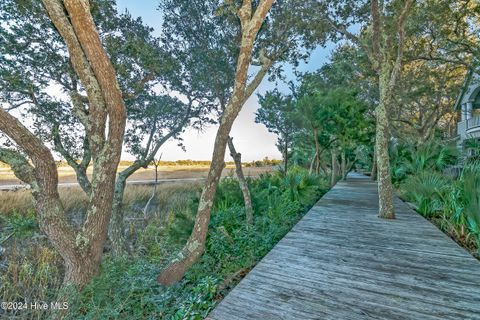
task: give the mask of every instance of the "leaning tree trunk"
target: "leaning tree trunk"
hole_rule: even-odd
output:
[[[160,162],[161,156],[160,159],[154,161],[155,174],[154,185],[152,192],[152,193],[145,206],[143,210],[143,218],[146,225],[146,223],[149,215],[148,213],[150,206],[152,202],[155,198],[157,192],[158,178],[158,172],[160,164]]]
[[[234,86],[232,95],[221,117],[215,140],[211,165],[199,203],[196,220],[191,234],[186,244],[177,257],[163,271],[158,278],[158,282],[164,285],[170,285],[180,280],[188,269],[200,258],[205,249],[210,217],[216,192],[224,165],[224,159],[229,136],[233,123],[246,100],[258,86],[272,64],[271,60],[264,56],[262,58],[262,67],[250,84],[247,87],[248,70],[251,62],[255,38],[268,12],[275,0],[262,0],[253,13],[251,1],[244,0],[241,8],[237,11],[241,24],[242,33],[241,37],[240,50],[237,61]]]
[[[144,166],[147,165],[150,159],[145,160],[137,160],[130,166],[119,173],[118,174],[115,184],[112,208],[112,217],[109,228],[109,236],[113,254],[116,256],[121,256],[125,254],[127,249],[125,236],[124,211],[124,204],[123,202],[127,179],[139,169]]]
[[[328,166],[324,163],[322,161],[320,168],[321,166],[321,169],[325,175],[326,177],[328,174]]]
[[[248,185],[246,180],[242,169],[241,154],[237,152],[233,143],[233,138],[230,137],[228,140],[228,145],[230,152],[231,156],[234,160],[236,171],[236,175],[238,179],[241,190],[243,195],[246,213],[246,220],[247,226],[251,226],[253,223],[253,210],[251,196]]]
[[[196,219],[192,232],[186,244],[179,254],[161,274],[158,278],[159,283],[166,285],[172,284],[180,280],[188,269],[200,258],[204,251],[210,217],[213,204],[221,173],[225,166],[224,161],[225,151],[231,127],[235,118],[238,113],[235,109],[227,107],[223,116],[216,136],[212,160],[206,182],[200,198]]]
[[[138,159],[131,165],[119,173],[116,180],[112,211],[112,218],[110,223],[109,234],[113,253],[117,256],[125,254],[127,249],[125,236],[124,211],[123,202],[127,179],[138,170],[143,167],[147,167],[150,162],[155,160],[155,156],[158,152],[161,146],[184,127],[190,115],[190,108],[186,113],[184,119],[173,129],[159,140],[152,143],[154,144],[147,143],[153,148],[147,147],[146,150],[147,154],[142,158]],[[157,182],[158,166],[156,166],[160,161],[156,164],[155,178]],[[155,125],[152,129],[152,137],[156,130],[155,131]]]
[[[389,123],[388,119],[387,108],[392,103],[392,92],[387,88],[389,87],[390,71],[385,65],[381,70],[379,85],[380,83],[380,100],[375,112],[376,118],[376,141],[375,148],[377,159],[377,164],[379,204],[379,217],[389,219],[395,219],[393,200],[393,188],[391,178],[391,173],[388,146],[390,138]]]

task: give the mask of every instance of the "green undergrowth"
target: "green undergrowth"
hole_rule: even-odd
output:
[[[302,169],[294,168],[285,178],[277,173],[264,175],[257,179],[249,181],[255,214],[253,227],[247,229],[242,197],[237,181],[231,178],[224,179],[219,188],[211,221],[206,250],[199,263],[193,266],[181,282],[168,288],[159,285],[155,280],[162,267],[168,261],[168,257],[185,242],[193,225],[193,214],[184,214],[167,229],[155,224],[149,226],[139,235],[140,241],[147,248],[144,252],[133,257],[121,259],[107,258],[102,267],[102,274],[89,285],[83,292],[78,303],[70,314],[71,319],[203,319],[231,288],[284,236],[299,219],[318,199],[326,190],[327,183],[318,177],[310,176]],[[155,240],[154,236],[164,234]],[[157,249],[154,243],[158,243]]]
[[[456,163],[456,150],[450,146],[437,143],[431,143],[424,146],[415,148],[411,147],[401,146],[393,153],[393,160],[392,175],[402,198],[409,202],[415,207],[416,211],[431,221],[452,238],[478,258],[480,258],[479,250],[480,246],[480,161],[473,159],[464,164],[458,176],[452,176],[444,173],[446,168]]]
[[[279,172],[265,174],[256,179],[248,179],[254,210],[254,226],[247,228],[245,221],[245,214],[242,195],[237,181],[233,178],[224,178],[219,187],[212,215],[207,242],[207,249],[201,260],[190,269],[182,281],[170,287],[165,287],[158,284],[156,278],[169,259],[186,241],[193,226],[199,193],[198,188],[192,188],[189,195],[182,193],[182,201],[175,199],[175,205],[161,214],[153,214],[146,227],[132,227],[129,236],[132,255],[120,258],[114,258],[107,253],[102,264],[100,275],[95,279],[77,296],[71,300],[75,302],[69,308],[68,319],[203,319],[215,306],[239,281],[291,228],[302,216],[328,189],[328,183],[324,178],[309,175],[305,169],[293,167],[285,177]],[[58,280],[50,284],[50,294],[43,293],[43,299],[51,299],[58,288]],[[30,231],[28,225],[20,228],[23,235]],[[56,274],[51,276],[61,279],[60,273],[56,268]],[[34,283],[29,285],[33,291],[38,290]]]

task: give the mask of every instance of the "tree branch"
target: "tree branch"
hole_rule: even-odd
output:
[[[390,81],[389,85],[390,89],[393,89],[400,73],[401,72],[402,62],[404,50],[405,28],[405,22],[411,8],[415,2],[415,0],[406,0],[403,8],[397,20],[396,25],[398,36],[399,36],[397,50],[397,55],[395,63],[392,72],[390,76]]]
[[[252,32],[257,33],[264,21],[269,11],[273,4],[276,0],[260,0],[260,2],[251,20],[253,23],[252,28]]]
[[[134,87],[139,89],[135,90],[134,91],[129,93],[123,92],[122,95],[124,99],[130,99],[128,100],[134,99],[137,97],[143,88],[148,82],[152,81],[156,78],[155,74],[151,73],[150,73],[146,75],[134,85]]]
[[[105,101],[98,81],[93,71],[69,18],[66,14],[65,8],[63,4],[60,0],[42,0],[45,7],[50,17],[56,28],[66,43],[70,54],[70,60],[75,71],[78,75],[87,92],[89,104],[89,109],[88,116],[90,125],[86,127],[89,131],[89,136],[91,140],[91,146],[93,154],[97,154],[104,143],[105,139],[106,111]],[[75,97],[81,100],[81,97]]]
[[[67,162],[69,166],[73,168],[76,174],[77,181],[84,192],[89,196],[91,195],[91,184],[86,173],[88,164],[85,166],[83,161],[85,157],[80,164],[74,158],[64,147],[61,139],[59,131],[60,127],[59,124],[55,124],[52,130],[52,135],[54,143],[55,150],[61,154]]]
[[[0,161],[10,166],[15,176],[23,182],[31,186],[33,192],[38,192],[38,185],[35,176],[34,168],[22,154],[16,151],[6,148],[0,147]]]
[[[9,137],[24,151],[32,161],[37,173],[39,186],[47,193],[53,196],[58,196],[57,189],[57,170],[55,162],[50,151],[37,136],[32,133],[22,124],[18,120],[0,107],[0,131],[4,132]]]
[[[269,70],[273,64],[273,63],[272,59],[268,58],[265,54],[264,50],[260,50],[260,60],[262,63],[261,69],[258,71],[254,78],[246,87],[243,100],[244,104],[248,99],[258,87]]]
[[[372,63],[376,63],[377,65],[381,63],[381,54],[380,50],[382,29],[381,22],[382,24],[378,0],[371,0],[371,9],[372,27],[373,31],[372,40],[372,56],[374,60]]]
[[[364,50],[368,57],[371,63],[374,63],[375,59],[373,56],[372,50],[364,43],[363,43],[359,37],[352,33],[347,30],[346,26],[339,24],[326,14],[326,19],[330,24],[337,32],[341,34],[347,39],[351,41],[362,48]]]

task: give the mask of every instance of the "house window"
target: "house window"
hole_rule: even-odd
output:
[[[475,98],[473,102],[473,109],[480,109],[480,94],[478,93],[477,93]]]

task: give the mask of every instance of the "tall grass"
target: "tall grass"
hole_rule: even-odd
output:
[[[15,212],[25,214],[34,210],[33,199],[30,190],[25,189],[14,191],[0,191],[0,215],[6,216]],[[177,194],[180,199],[182,194],[197,190],[200,184],[194,183],[165,183],[157,186],[157,193],[155,198],[161,205],[172,201],[172,196]],[[66,211],[78,211],[86,208],[88,199],[84,192],[78,187],[70,187],[66,188],[60,188],[59,192],[62,203]],[[148,200],[152,192],[152,186],[148,185],[127,185],[124,196],[124,203],[128,205]]]
[[[63,275],[62,259],[52,247],[43,233],[39,230],[30,192],[25,190],[3,192],[1,199],[0,232],[0,301],[28,302],[37,301],[54,301],[55,295],[61,284]],[[159,255],[161,250],[165,251],[165,247],[161,245],[162,241],[154,241],[153,239],[162,237],[162,232],[153,234],[150,225],[154,225],[166,228],[166,220],[170,218],[170,223],[175,221],[179,226],[182,215],[187,215],[198,195],[200,188],[199,184],[159,184],[147,223],[147,228],[141,232],[136,229],[143,228],[144,224],[142,210],[152,191],[152,186],[127,186],[125,194],[126,219],[131,231],[129,235],[130,243],[139,254],[143,252]],[[61,188],[60,195],[63,203],[73,223],[78,225],[83,218],[87,198],[79,188]],[[42,319],[46,318],[46,312],[27,309],[9,312],[8,317],[16,317],[20,319]],[[3,318],[2,314],[0,310],[0,318]]]
[[[247,178],[251,190],[254,210],[254,228],[247,228],[241,192],[237,181],[230,177],[222,180],[214,206],[207,242],[207,249],[200,262],[193,266],[181,282],[169,288],[162,287],[156,281],[156,276],[172,255],[183,246],[192,230],[201,186],[193,184],[160,185],[146,223],[136,223],[138,218],[143,217],[142,210],[151,193],[151,186],[128,186],[125,198],[127,220],[130,224],[129,244],[132,250],[130,256],[121,258],[112,257],[106,252],[101,268],[101,274],[87,286],[70,307],[68,319],[203,319],[216,304],[288,231],[328,188],[327,181],[317,176],[310,176],[304,169],[295,168],[285,177],[278,173],[265,174],[256,179]],[[5,301],[52,301],[61,282],[62,274],[60,257],[54,252],[35,224],[11,222],[33,217],[31,207],[25,205],[24,213],[11,204],[7,215],[3,215],[2,226],[17,226],[9,229],[19,231],[7,241],[7,253],[2,261],[5,267],[0,276],[0,298]],[[47,313],[28,311],[18,313],[18,319],[44,318]],[[74,204],[81,205],[85,201],[76,190],[69,202],[73,211],[79,211]]]

